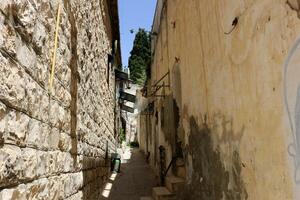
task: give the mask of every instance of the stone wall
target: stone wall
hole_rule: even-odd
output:
[[[101,186],[107,177],[109,171],[105,159],[106,154],[115,150],[114,125],[115,87],[112,65],[108,71],[108,58],[107,54],[111,53],[114,38],[111,30],[119,28],[110,26],[109,6],[105,0],[74,1],[68,0],[59,1],[37,0],[1,0],[0,5],[0,168],[0,199],[97,199],[101,192]],[[62,9],[59,30],[57,57],[52,96],[49,92],[49,79],[58,3],[61,2]]]
[[[152,130],[150,134],[157,143],[149,142],[152,158],[156,162],[155,154],[160,144],[169,149],[175,148],[166,139],[170,138],[170,132],[161,126],[161,118],[166,119],[162,106],[172,97],[179,109],[180,118],[176,131],[172,133],[176,139],[176,143],[181,143],[186,171],[186,185],[180,199],[226,199],[230,200],[241,199],[300,199],[300,157],[299,149],[300,127],[299,123],[300,103],[299,39],[300,35],[299,1],[269,0],[256,1],[240,0],[219,1],[215,0],[160,0],[152,32],[158,33],[153,36],[154,57],[152,67],[150,85],[152,85],[166,73],[170,71],[170,83],[167,78],[162,81],[172,86],[158,91],[156,95],[165,95],[165,98],[149,98],[149,102],[154,101],[156,114],[152,115]]]

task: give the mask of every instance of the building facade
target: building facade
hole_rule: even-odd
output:
[[[153,57],[150,78],[140,98],[143,103],[139,118],[139,138],[141,147],[149,157],[149,161],[158,174],[167,167],[173,157],[177,158],[168,174],[185,178],[185,186],[182,190],[180,199],[273,199],[300,199],[299,117],[299,48],[300,26],[298,1],[267,0],[259,1],[232,0],[228,1],[206,0],[158,0],[152,33],[152,51]],[[163,163],[161,167],[160,146],[164,148]]]
[[[101,187],[108,175],[108,155],[116,150],[116,132],[120,116],[116,101],[114,67],[121,65],[119,37],[118,5],[116,0],[98,0],[80,1],[60,0],[56,1],[38,0],[5,0],[0,2],[0,134],[0,199],[98,199],[101,195]],[[57,52],[52,88],[48,85],[51,77],[51,64],[53,56],[53,52]],[[55,48],[55,34],[57,30],[58,36],[57,48]],[[57,29],[56,23],[59,15],[60,19]]]

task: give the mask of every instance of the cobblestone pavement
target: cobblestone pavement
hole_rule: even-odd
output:
[[[137,149],[126,149],[122,157],[121,172],[117,174],[112,174],[110,178],[103,191],[102,196],[103,199],[114,200],[139,200],[141,196],[151,196],[152,187],[156,186],[157,181],[153,172],[150,167],[145,161],[145,156]]]

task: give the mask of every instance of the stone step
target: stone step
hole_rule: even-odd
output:
[[[153,198],[151,197],[141,197],[140,200],[153,200]]]
[[[185,166],[185,162],[184,162],[183,158],[177,158],[176,161],[176,166],[179,167],[184,167]]]
[[[182,167],[176,167],[176,173],[175,173],[177,177],[184,178],[186,177],[186,171],[185,166],[180,166]]]
[[[167,176],[165,180],[166,186],[169,191],[173,193],[177,193],[179,189],[183,187],[184,185],[185,180],[183,178],[172,176]]]
[[[152,193],[154,200],[175,200],[175,194],[171,193],[166,187],[155,187],[152,189]]]

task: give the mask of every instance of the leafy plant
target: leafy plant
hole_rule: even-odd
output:
[[[149,33],[143,29],[139,29],[139,30],[136,35],[135,38],[132,51],[131,52],[131,57],[130,55],[128,66],[130,70],[130,77],[132,81],[136,84],[143,85],[147,77],[147,71],[149,71],[149,67],[151,63],[151,45],[150,41],[151,41],[150,33]]]
[[[126,140],[125,130],[122,128],[120,130],[120,142],[122,142]]]
[[[139,147],[139,143],[137,142],[130,142],[130,147],[133,148],[138,148]]]

